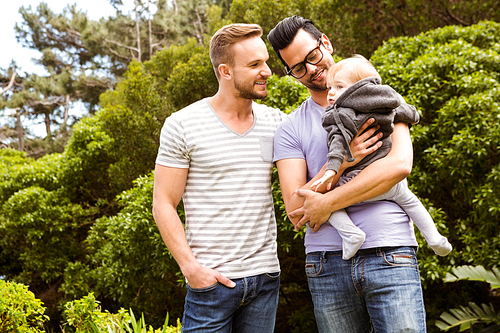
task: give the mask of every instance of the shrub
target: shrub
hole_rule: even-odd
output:
[[[101,332],[112,333],[119,333],[123,332],[136,333],[181,333],[181,325],[179,320],[177,320],[177,326],[168,326],[168,313],[166,318],[165,323],[161,328],[155,330],[152,326],[147,326],[143,316],[137,321],[132,310],[129,312],[122,308],[115,315],[107,311],[102,311],[97,300],[91,292],[90,294],[80,299],[66,303],[64,307],[64,315],[66,319],[65,327],[65,331],[73,330],[77,333],[88,333],[92,332],[97,333]]]
[[[441,280],[454,266],[467,265],[483,265],[487,270],[500,261],[500,236],[498,232],[498,222],[500,218],[500,155],[498,143],[500,139],[500,38],[500,24],[495,22],[483,22],[467,27],[450,26],[423,33],[414,37],[404,37],[388,41],[373,54],[371,61],[379,71],[384,82],[403,95],[407,102],[416,106],[421,115],[421,122],[411,129],[414,151],[413,170],[408,179],[411,188],[422,200],[435,220],[438,230],[448,238],[454,249],[447,257],[435,256],[417,231],[417,237],[420,245],[419,258],[426,300],[426,307],[430,324],[429,330],[436,329],[432,324],[444,308],[450,308],[451,303],[459,304],[470,297],[487,298],[487,290],[482,295],[479,291],[460,289],[448,284],[444,286]]]
[[[13,282],[8,282],[0,279],[0,332],[16,332],[20,333],[31,332],[43,332],[43,323],[50,319],[44,314],[45,310],[40,300],[35,298],[35,296],[25,285]]]

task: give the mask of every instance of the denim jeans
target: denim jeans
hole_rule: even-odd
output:
[[[265,274],[239,279],[232,279],[237,285],[233,288],[229,288],[219,283],[202,289],[195,289],[188,286],[186,295],[182,325],[182,332],[186,332],[251,333],[261,332],[265,333],[274,331],[279,294],[280,272],[271,274]]]
[[[397,332],[414,332],[419,333],[426,332],[426,321],[420,277],[416,255],[416,249],[412,247],[390,247],[382,248],[359,250],[355,257],[343,261],[341,251],[309,253],[306,258],[306,271],[310,291],[313,299],[315,315],[319,332],[359,333],[366,332],[388,333]]]

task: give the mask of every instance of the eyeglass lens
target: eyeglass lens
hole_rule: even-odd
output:
[[[306,67],[306,63],[313,64],[311,65],[315,65],[318,63],[322,60],[323,55],[320,49],[320,45],[318,45],[318,47],[311,51],[306,57],[304,61],[296,65],[290,70],[290,74],[295,77],[299,78],[303,77],[306,73],[307,71]]]

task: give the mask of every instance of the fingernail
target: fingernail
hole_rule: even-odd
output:
[[[231,287],[235,287],[236,285],[236,283],[235,282],[231,282]]]

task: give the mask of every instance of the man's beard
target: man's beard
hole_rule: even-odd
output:
[[[255,91],[254,88],[254,83],[240,82],[239,80],[235,80],[234,83],[235,88],[238,92],[238,97],[246,99],[252,99],[250,100],[259,99],[264,99],[268,96],[268,92],[267,90],[260,92]]]
[[[307,80],[302,80],[300,81],[304,86],[313,91],[318,92],[323,92],[327,90],[326,77],[328,70],[327,66],[323,68],[319,68],[316,72],[311,75],[308,72],[307,76],[306,74]],[[321,82],[313,81],[310,79],[313,77],[323,69],[324,69],[323,78]]]
[[[317,68],[313,76],[308,73],[306,74],[307,80],[299,80],[302,84],[312,91],[319,92],[323,92],[327,90],[327,77],[328,71],[335,63],[332,58],[325,57],[321,63],[321,67]],[[312,76],[313,77],[322,70],[324,70],[322,82],[320,83],[316,81],[311,81]]]

